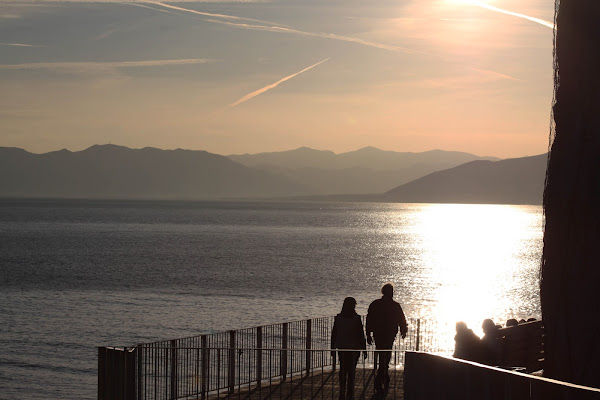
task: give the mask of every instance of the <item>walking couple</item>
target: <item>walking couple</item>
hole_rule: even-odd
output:
[[[331,349],[338,349],[340,368],[339,374],[340,394],[340,399],[350,400],[354,398],[354,386],[356,367],[360,354],[360,350],[363,350],[363,357],[367,359],[366,344],[371,345],[375,340],[376,356],[379,360],[377,372],[374,382],[375,393],[373,399],[380,399],[386,396],[389,386],[390,379],[388,370],[391,357],[391,350],[399,328],[402,338],[405,338],[408,329],[405,316],[399,303],[393,300],[394,287],[391,283],[387,283],[381,288],[382,297],[372,302],[369,306],[366,321],[366,341],[361,317],[355,312],[356,300],[351,297],[345,297],[341,312],[335,318],[331,336]]]

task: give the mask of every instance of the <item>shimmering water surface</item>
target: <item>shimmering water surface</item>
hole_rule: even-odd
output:
[[[365,314],[368,303],[379,296],[379,286],[387,280],[396,283],[396,296],[408,316],[432,319],[452,326],[456,320],[464,320],[479,333],[482,319],[490,317],[499,320],[540,316],[538,273],[541,254],[543,217],[541,207],[531,206],[265,202],[181,202],[0,200],[0,399],[91,399],[96,397],[96,346],[125,345],[334,314],[345,296],[355,296],[359,312]],[[453,330],[438,332],[452,346]]]

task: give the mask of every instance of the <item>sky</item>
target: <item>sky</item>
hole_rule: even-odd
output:
[[[113,143],[134,148],[195,149],[224,155],[288,150],[303,146],[342,153],[371,145],[384,150],[419,152],[435,149],[463,151],[483,156],[507,158],[541,154],[547,152],[553,84],[552,77],[553,1],[544,0],[305,0],[177,2],[132,1],[113,2],[0,0],[0,146],[23,148],[36,154],[66,148],[75,152],[97,144]]]

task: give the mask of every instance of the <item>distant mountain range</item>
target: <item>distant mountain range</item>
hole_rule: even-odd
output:
[[[361,201],[491,203],[540,204],[544,178],[546,155],[499,161],[490,157],[480,157],[466,153],[436,150],[422,153],[405,153],[385,151],[370,147],[343,154],[304,148],[283,152],[222,156],[202,151],[180,150],[163,150],[152,148],[134,149],[113,145],[97,145],[76,153],[64,150],[42,154],[33,154],[18,148],[0,148],[0,197],[115,198],[207,199],[228,198],[274,198],[319,196],[330,195],[319,199],[348,199]]]
[[[494,157],[482,157],[462,152],[435,150],[420,153],[385,151],[372,147],[367,147],[351,152],[336,154],[330,151],[323,151],[303,147],[290,151],[237,155],[228,155],[230,159],[246,166],[277,173],[307,188],[310,194],[324,195],[346,193],[357,194],[382,193],[394,187],[424,176],[432,172],[446,169],[474,160],[499,160]]]
[[[436,172],[388,191],[382,196],[382,200],[392,202],[454,203],[513,204],[542,204],[547,158],[547,154],[542,155],[504,160],[494,162],[490,161],[473,161],[447,170]]]
[[[301,186],[284,177],[243,166],[225,157],[203,151],[177,150],[163,150],[152,148],[134,149],[113,145],[96,145],[82,151],[74,152],[64,150],[42,154],[33,154],[17,148],[0,148],[0,196],[87,198],[152,198],[195,199],[230,197],[265,197],[298,195],[306,192]]]

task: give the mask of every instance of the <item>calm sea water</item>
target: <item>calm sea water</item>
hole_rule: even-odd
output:
[[[368,303],[379,296],[379,288],[385,280],[396,283],[396,295],[409,317],[421,317],[452,324],[464,319],[477,332],[483,318],[493,317],[496,321],[540,316],[538,273],[541,254],[543,217],[539,206],[391,204],[270,202],[181,202],[0,200],[0,399],[92,399],[96,397],[96,347],[105,345],[126,346],[138,343],[336,314],[345,296],[354,296],[358,301],[358,311],[364,314]],[[452,345],[453,331],[439,333]]]

